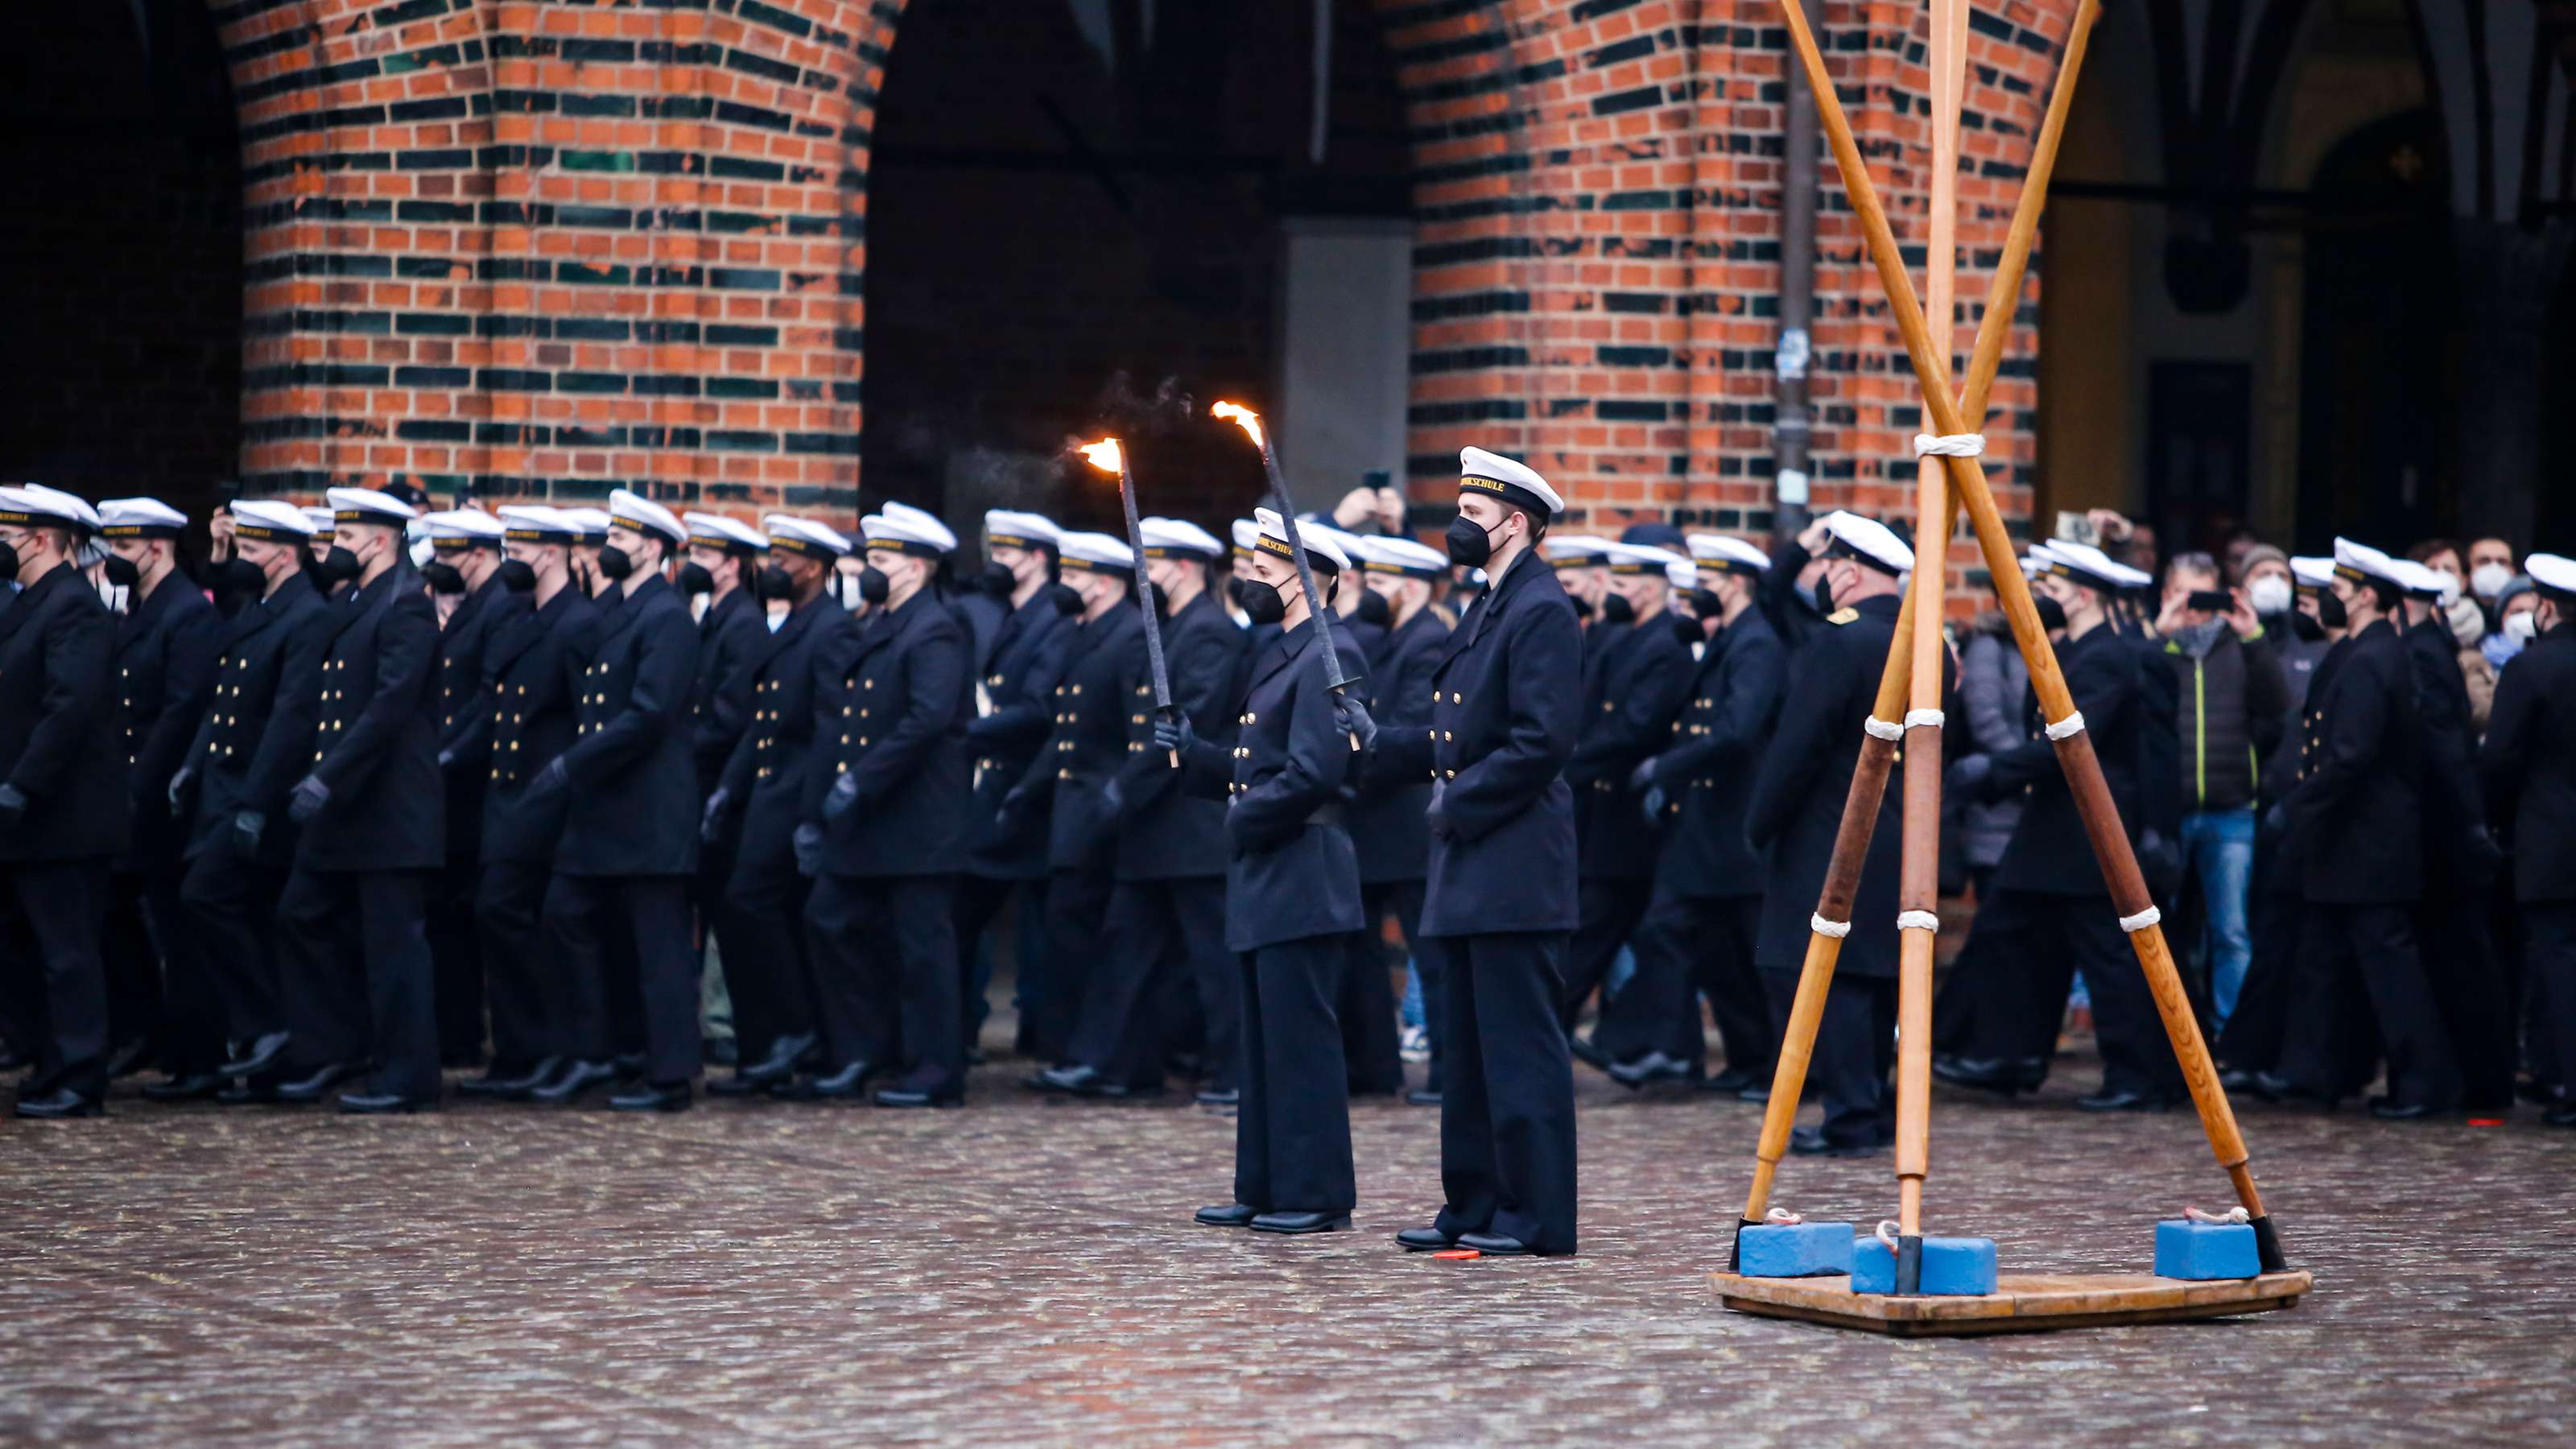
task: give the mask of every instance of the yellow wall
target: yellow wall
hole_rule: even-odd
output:
[[[2041,463],[2033,531],[2044,538],[2053,530],[2056,511],[2132,507],[2135,439],[2132,326],[2132,225],[2128,203],[2058,197],[2049,202],[2042,235],[2041,335],[2038,362],[2038,444]],[[2090,76],[2078,87],[2055,175],[2085,181],[2126,181],[2132,176],[2111,87]]]

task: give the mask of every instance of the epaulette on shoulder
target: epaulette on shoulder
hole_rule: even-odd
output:
[[[1844,607],[1827,616],[1826,622],[1836,626],[1847,625],[1861,617],[1856,608]]]

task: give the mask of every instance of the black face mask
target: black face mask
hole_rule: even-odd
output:
[[[602,547],[598,556],[598,569],[601,576],[611,582],[621,582],[633,574],[635,565],[631,557],[620,547],[611,545]]]
[[[109,584],[116,587],[133,588],[139,581],[140,571],[138,565],[130,559],[112,553],[103,560],[104,577]]]
[[[1452,563],[1469,567],[1481,567],[1491,558],[1492,544],[1490,533],[1462,514],[1449,525],[1444,540],[1448,556]]]
[[[1075,616],[1082,612],[1084,605],[1083,597],[1069,585],[1058,582],[1048,586],[1047,594],[1060,614],[1067,616]]]
[[[1284,598],[1274,586],[1247,580],[1243,584],[1242,601],[1247,617],[1256,625],[1273,625],[1283,622],[1286,609]]]
[[[1703,642],[1704,638],[1699,617],[1685,617],[1676,615],[1671,618],[1671,627],[1676,639],[1686,647]]]
[[[882,604],[890,595],[890,577],[874,565],[863,566],[858,578],[859,595],[862,600],[870,604]]]
[[[684,563],[677,576],[676,585],[684,595],[694,596],[714,593],[715,581],[710,571],[704,566],[694,561]]]
[[[2294,610],[2289,617],[2290,628],[2298,639],[2308,642],[2319,642],[2325,638],[2326,630],[2320,621],[2303,611]]]
[[[2044,631],[2053,632],[2066,629],[2068,622],[2063,606],[2054,598],[2044,595],[2035,595],[2034,600],[2035,609]]]
[[[1385,626],[1391,621],[1391,609],[1385,597],[1372,589],[1365,589],[1359,598],[1356,607],[1357,618],[1374,625]]]
[[[236,557],[216,566],[212,571],[210,586],[218,592],[237,594],[251,594],[264,592],[267,582],[265,571],[245,559]]]
[[[2323,627],[2328,630],[2349,628],[2349,614],[2343,600],[2332,592],[2321,592],[2318,597],[2318,615]]]
[[[1692,614],[1696,619],[1703,620],[1718,618],[1723,615],[1725,608],[1723,601],[1714,591],[1703,588],[1694,590],[1689,597]]]
[[[0,540],[0,583],[7,583],[16,580],[21,564],[20,557],[14,545]]]
[[[1613,591],[1605,594],[1601,608],[1602,619],[1611,624],[1625,624],[1633,622],[1636,616],[1633,603],[1624,594]]]
[[[1017,587],[1017,576],[1009,567],[997,561],[988,561],[976,579],[976,587],[993,596],[1007,598]]]
[[[782,565],[766,565],[758,571],[755,582],[758,597],[785,600],[792,599],[794,592],[794,582],[788,570]]]
[[[313,566],[313,571],[322,585],[327,588],[356,577],[362,566],[351,550],[335,544],[321,560]]]
[[[1588,600],[1579,596],[1569,595],[1571,605],[1578,620],[1589,620],[1595,615],[1595,608]]]
[[[423,567],[422,574],[435,594],[449,596],[461,595],[466,592],[466,583],[460,571],[453,566],[442,561],[434,560]]]
[[[498,565],[496,573],[505,589],[514,594],[530,593],[536,588],[537,580],[533,566],[523,560],[506,559]]]

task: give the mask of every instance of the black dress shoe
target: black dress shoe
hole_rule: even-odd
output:
[[[535,1090],[550,1081],[562,1071],[563,1059],[549,1056],[524,1069],[497,1063],[481,1076],[463,1079],[455,1085],[462,1095],[517,1101],[528,1100]]]
[[[1096,1069],[1086,1064],[1068,1063],[1042,1069],[1024,1078],[1022,1085],[1032,1090],[1047,1094],[1066,1095],[1098,1095],[1088,1089],[1104,1080]]]
[[[2544,1112],[2542,1119],[2545,1125],[2556,1127],[2576,1127],[2576,1103],[2561,1103]]]
[[[406,1114],[436,1110],[439,1102],[435,1096],[412,1096],[404,1094],[368,1091],[341,1094],[338,1099],[339,1111],[356,1115],[383,1115]]]
[[[773,1088],[773,1094],[783,1100],[855,1100],[865,1095],[867,1081],[880,1070],[870,1063],[860,1062],[841,1067],[827,1075],[781,1083]]]
[[[646,1063],[642,1053],[621,1053],[612,1057],[610,1065],[618,1082],[623,1083],[639,1082],[643,1079]]]
[[[1533,1250],[1517,1238],[1497,1233],[1467,1233],[1459,1236],[1455,1246],[1473,1250],[1484,1256],[1511,1256],[1532,1254]]]
[[[890,1108],[947,1108],[962,1107],[964,1098],[962,1087],[939,1089],[917,1086],[895,1085],[878,1090],[873,1097],[876,1106]]]
[[[764,1085],[792,1077],[806,1053],[816,1048],[816,1038],[809,1033],[777,1038],[770,1051],[760,1062],[740,1067],[737,1074],[750,1082]]]
[[[1300,1211],[1280,1211],[1260,1214],[1252,1219],[1249,1225],[1253,1231],[1283,1234],[1306,1234],[1349,1230],[1352,1219],[1346,1214]]]
[[[593,1088],[611,1082],[617,1076],[615,1067],[609,1062],[576,1060],[568,1061],[553,1080],[530,1091],[531,1100],[558,1105],[574,1102]]]
[[[2126,1089],[2116,1090],[2106,1087],[2100,1091],[2077,1098],[2075,1104],[2079,1110],[2096,1113],[2129,1112],[2164,1112],[2172,1105],[2171,1100],[2161,1094]]]
[[[702,1043],[702,1062],[707,1065],[729,1067],[739,1066],[739,1039],[730,1035],[706,1037]]]
[[[1659,1082],[1689,1082],[1698,1069],[1693,1063],[1673,1058],[1658,1050],[1629,1062],[1614,1063],[1606,1069],[1608,1075],[1621,1085],[1635,1091]]]
[[[328,1064],[301,1078],[281,1082],[277,1088],[277,1100],[299,1104],[317,1102],[331,1094],[334,1088],[361,1075],[366,1064],[354,1061]]]
[[[1442,1250],[1455,1246],[1457,1239],[1435,1227],[1420,1227],[1401,1230],[1394,1236],[1398,1245],[1408,1252],[1416,1252]]]
[[[105,1069],[110,1080],[120,1080],[139,1073],[152,1065],[155,1055],[149,1038],[140,1038],[112,1051]]]
[[[1215,1089],[1211,1088],[1198,1090],[1193,1097],[1197,1105],[1214,1108],[1240,1108],[1240,1090],[1236,1088]]]
[[[1839,1141],[1827,1137],[1821,1127],[1809,1126],[1794,1129],[1791,1135],[1790,1150],[1794,1155],[1842,1158],[1876,1155],[1884,1145],[1874,1140],[1863,1142]]]
[[[1428,1088],[1415,1088],[1405,1092],[1404,1099],[1408,1105],[1431,1107],[1440,1107],[1444,1096],[1440,1090]]]
[[[147,1083],[140,1090],[145,1099],[157,1102],[176,1102],[213,1099],[223,1088],[225,1079],[211,1071],[175,1075],[159,1082]]]
[[[258,1075],[275,1066],[291,1043],[291,1035],[283,1030],[260,1035],[241,1056],[225,1063],[218,1070],[218,1075],[235,1079]]]
[[[738,1069],[734,1074],[721,1078],[710,1078],[704,1087],[709,1096],[722,1098],[755,1096],[793,1085],[791,1078],[763,1082],[746,1078]]]
[[[682,1081],[674,1083],[638,1083],[621,1088],[610,1096],[607,1104],[612,1110],[628,1112],[681,1112],[691,1108],[693,1096],[690,1083]]]
[[[1943,1057],[1934,1059],[1931,1070],[1937,1079],[1949,1084],[2009,1096],[2036,1088],[2044,1077],[2044,1071],[2033,1073],[2028,1062],[1994,1058]]]
[[[1768,1071],[1760,1073],[1730,1067],[1703,1080],[1700,1084],[1702,1090],[1721,1093],[1738,1094],[1749,1087],[1762,1086],[1766,1089],[1771,1076]]]
[[[2375,1119],[2383,1121],[2415,1121],[2447,1116],[2456,1111],[2455,1107],[2426,1103],[2401,1103],[2389,1097],[2374,1097],[2369,1104],[2370,1115]]]
[[[1607,1054],[1590,1039],[1568,1033],[1569,1052],[1574,1059],[1600,1070],[1607,1070],[1611,1063]]]
[[[2217,1081],[2222,1090],[2231,1093],[2251,1093],[2254,1089],[2255,1074],[2251,1069],[2227,1068],[2218,1072]]]
[[[1258,1209],[1242,1203],[1204,1206],[1194,1212],[1194,1221],[1200,1225],[1233,1228],[1249,1227],[1260,1214]]]
[[[1756,1104],[1767,1104],[1772,1094],[1771,1084],[1767,1081],[1759,1081],[1736,1090],[1735,1097],[1737,1101]]]
[[[37,1096],[22,1096],[15,1102],[14,1115],[23,1118],[49,1120],[105,1116],[104,1103],[97,1097],[83,1094],[68,1088],[59,1088],[51,1092]]]

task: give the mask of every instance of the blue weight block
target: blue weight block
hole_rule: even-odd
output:
[[[1922,1242],[1921,1294],[1943,1296],[1979,1296],[1996,1292],[1998,1281],[1996,1247],[1992,1239],[1925,1236]],[[1853,1239],[1851,1289],[1855,1293],[1890,1294],[1895,1291],[1895,1254],[1873,1236],[1860,1236]]]
[[[2183,1219],[2157,1221],[2154,1242],[2154,1272],[2157,1276],[2187,1280],[2242,1279],[2260,1275],[2255,1229],[2249,1224],[2212,1224]]]
[[[1771,1278],[1842,1275],[1852,1271],[1853,1227],[1849,1222],[1790,1223],[1742,1227],[1739,1239],[1738,1270],[1743,1276]]]

